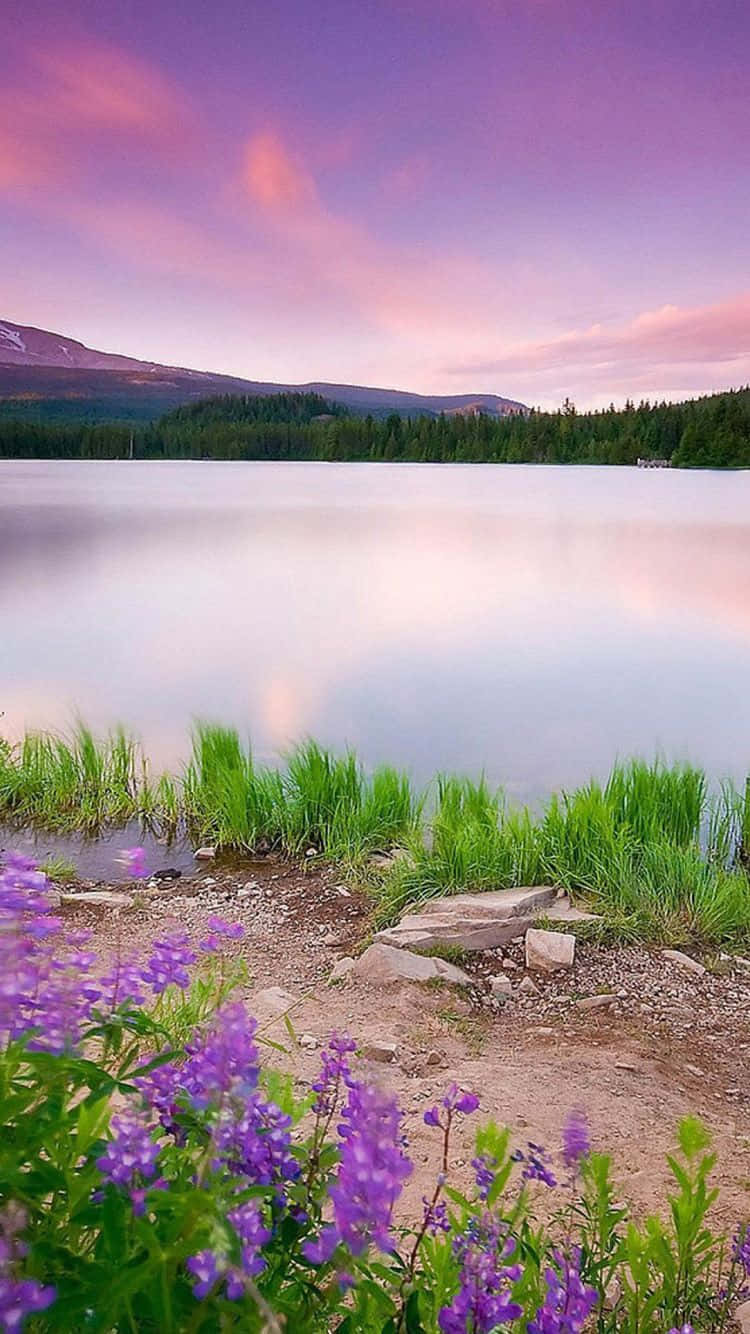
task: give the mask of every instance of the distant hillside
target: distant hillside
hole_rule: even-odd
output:
[[[426,396],[403,391],[317,382],[298,386],[263,382],[154,363],[94,350],[69,337],[0,319],[0,415],[10,415],[28,420],[149,421],[181,404],[220,394],[270,395],[285,392],[314,392],[345,405],[350,411],[382,417],[396,411],[400,416],[457,414],[479,411],[497,417],[525,411],[524,404],[493,394]]]

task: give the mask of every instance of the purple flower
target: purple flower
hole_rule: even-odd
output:
[[[527,1155],[518,1149],[511,1156],[512,1161],[525,1163],[521,1178],[528,1181],[539,1181],[551,1188],[556,1187],[557,1181],[549,1165],[551,1161],[550,1156],[542,1146],[529,1141]]]
[[[464,1115],[472,1114],[479,1107],[479,1099],[476,1094],[459,1089],[456,1083],[451,1083],[440,1105],[435,1105],[424,1113],[423,1119],[425,1124],[429,1126],[445,1128],[452,1118],[453,1114],[457,1112]]]
[[[566,1167],[571,1168],[576,1167],[580,1160],[588,1156],[591,1150],[589,1126],[587,1118],[583,1111],[575,1109],[570,1112],[563,1129],[563,1159]]]
[[[733,1239],[733,1259],[742,1269],[746,1277],[750,1279],[750,1222],[739,1226],[738,1230]]]
[[[210,1249],[204,1249],[188,1259],[186,1263],[186,1268],[194,1277],[197,1281],[193,1284],[193,1292],[196,1298],[201,1299],[207,1297],[217,1283],[223,1272],[217,1257]]]
[[[440,1232],[449,1233],[451,1227],[448,1215],[447,1204],[443,1201],[431,1201],[427,1197],[423,1197],[424,1214],[423,1219],[424,1226],[433,1236]]]
[[[190,979],[187,968],[195,962],[196,956],[189,944],[186,932],[176,932],[153,943],[151,956],[142,974],[142,978],[156,994],[161,994],[171,984],[183,989],[189,987]]]
[[[693,1326],[689,1323],[685,1323],[682,1327],[675,1327],[670,1330],[668,1334],[694,1334]]]
[[[341,1086],[351,1087],[352,1079],[348,1056],[356,1050],[356,1042],[347,1035],[333,1033],[326,1048],[321,1053],[321,1072],[318,1078],[311,1086],[317,1097],[313,1109],[318,1117],[329,1116],[334,1110]]]
[[[121,854],[120,861],[125,867],[129,875],[134,878],[146,878],[149,874],[146,862],[146,857],[144,848],[139,846],[129,849],[124,849]]]
[[[230,923],[219,916],[210,916],[207,923],[209,930],[208,936],[200,943],[199,948],[205,953],[215,953],[220,949],[224,940],[239,940],[245,935],[245,927],[240,922]]]
[[[488,1334],[502,1324],[518,1319],[522,1314],[522,1307],[512,1299],[511,1284],[522,1276],[521,1266],[504,1263],[513,1255],[516,1246],[512,1238],[503,1238],[498,1221],[487,1214],[484,1218],[471,1220],[465,1234],[457,1239],[454,1248],[461,1262],[459,1287],[451,1303],[440,1310],[438,1322],[442,1334]]]
[[[593,1288],[584,1286],[580,1276],[580,1250],[575,1247],[569,1257],[555,1251],[553,1257],[556,1268],[550,1267],[544,1272],[547,1291],[543,1306],[538,1309],[535,1319],[528,1323],[528,1334],[579,1334],[599,1299],[597,1291]]]
[[[44,1286],[35,1279],[25,1277],[19,1272],[21,1264],[29,1249],[19,1236],[26,1224],[25,1210],[11,1201],[0,1213],[0,1329],[7,1331],[16,1331],[21,1329],[27,1317],[46,1309],[54,1302],[56,1294],[54,1287]]]
[[[480,1201],[486,1201],[494,1184],[498,1164],[497,1160],[485,1154],[477,1157],[472,1160]]]
[[[130,1111],[113,1116],[111,1124],[114,1134],[108,1142],[104,1153],[95,1161],[106,1182],[129,1189],[136,1212],[142,1212],[145,1206],[141,1189],[142,1183],[154,1177],[160,1149],[152,1137],[152,1127],[141,1117]]]
[[[228,1212],[227,1218],[240,1240],[242,1268],[244,1274],[252,1277],[260,1273],[265,1266],[265,1261],[259,1251],[271,1238],[271,1232],[263,1223],[261,1209],[257,1201],[252,1200]]]
[[[132,960],[118,960],[114,967],[100,978],[101,994],[98,1007],[106,1012],[110,1012],[125,1004],[133,1006],[141,1005],[145,998],[142,965]]]
[[[317,1241],[306,1243],[303,1249],[307,1258],[318,1264],[326,1262],[341,1243],[354,1255],[360,1255],[371,1243],[384,1251],[393,1250],[390,1229],[394,1205],[413,1166],[404,1153],[401,1126],[402,1114],[394,1098],[374,1087],[353,1083],[342,1113],[340,1159],[336,1178],[328,1193],[333,1207],[333,1222],[325,1227]]]

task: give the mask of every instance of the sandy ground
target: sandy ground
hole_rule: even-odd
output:
[[[712,1131],[719,1160],[715,1175],[722,1192],[716,1218],[728,1226],[750,1215],[750,973],[719,965],[702,978],[676,971],[658,952],[611,950],[579,943],[575,973],[540,983],[540,993],[493,1008],[482,974],[499,971],[503,960],[482,955],[471,961],[478,983],[467,994],[456,988],[400,986],[374,990],[350,979],[330,987],[327,980],[337,958],[358,952],[371,930],[371,904],[332,869],[266,860],[201,871],[147,897],[144,891],[131,909],[65,907],[68,923],[91,926],[100,949],[144,950],[158,933],[181,924],[197,935],[211,912],[243,922],[247,934],[240,947],[252,975],[247,996],[263,1035],[282,1045],[284,1052],[268,1049],[270,1060],[290,1071],[303,1089],[318,1071],[319,1047],[332,1030],[347,1030],[365,1051],[382,1043],[396,1045],[394,1061],[360,1059],[370,1075],[398,1093],[416,1168],[405,1202],[416,1213],[420,1196],[430,1187],[437,1146],[421,1116],[452,1079],[481,1095],[481,1114],[512,1126],[516,1145],[532,1140],[556,1150],[567,1111],[583,1107],[590,1118],[596,1147],[611,1152],[622,1193],[641,1214],[663,1202],[667,1172],[664,1155],[673,1147],[676,1123],[687,1113],[700,1115]],[[607,977],[619,991],[618,1005],[606,1010],[579,1011],[574,999],[600,990]],[[454,1168],[460,1180],[471,1154],[468,1133],[454,1144]],[[291,1040],[282,1012],[287,1013],[298,1041]],[[287,998],[264,994],[270,987],[283,988]],[[519,966],[512,975],[515,982],[524,975]]]

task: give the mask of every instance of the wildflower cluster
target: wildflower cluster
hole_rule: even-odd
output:
[[[290,1082],[262,1061],[257,1025],[235,997],[190,980],[201,959],[210,976],[216,954],[238,941],[242,927],[212,916],[205,939],[194,942],[179,930],[160,937],[143,960],[124,954],[100,961],[86,933],[66,932],[54,913],[44,877],[24,858],[10,857],[0,875],[0,1331],[18,1331],[31,1319],[35,1330],[80,1329],[297,1328],[311,1334],[337,1329],[373,1334],[484,1334],[514,1324],[520,1334],[580,1334],[596,1309],[601,1334],[692,1334],[691,1318],[703,1334],[721,1334],[750,1276],[750,1223],[742,1222],[733,1239],[729,1277],[722,1269],[722,1247],[704,1223],[710,1155],[691,1166],[707,1135],[694,1122],[680,1138],[685,1167],[674,1172],[687,1203],[674,1213],[676,1230],[688,1218],[685,1233],[640,1229],[613,1206],[608,1161],[594,1155],[584,1113],[573,1112],[562,1131],[562,1185],[557,1186],[557,1158],[535,1141],[511,1154],[508,1133],[490,1123],[476,1132],[472,1182],[465,1196],[451,1180],[452,1137],[478,1109],[478,1096],[453,1084],[423,1114],[439,1156],[435,1183],[414,1229],[399,1224],[395,1210],[412,1171],[399,1104],[389,1092],[358,1079],[355,1041],[345,1033],[331,1036],[307,1099],[297,1102]],[[564,1206],[547,1229],[533,1227],[533,1203],[541,1187],[563,1193]],[[676,1289],[671,1277],[699,1236],[700,1262],[679,1272],[697,1275]],[[619,1265],[624,1279],[618,1307],[606,1309],[602,1289]],[[132,875],[146,873],[141,848],[126,854]],[[168,1026],[175,1005],[188,1015],[196,1015],[183,1029]]]

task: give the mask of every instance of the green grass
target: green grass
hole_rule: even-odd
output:
[[[57,884],[69,884],[77,879],[77,871],[73,862],[61,855],[51,855],[39,864],[39,869],[53,882]]]
[[[380,920],[391,920],[406,907],[441,894],[546,883],[560,885],[604,914],[608,926],[627,936],[674,942],[750,943],[750,782],[740,791],[727,782],[713,796],[700,769],[637,760],[616,765],[605,784],[594,782],[551,798],[540,813],[511,806],[485,783],[442,775],[427,796],[415,793],[406,775],[384,766],[367,775],[351,751],[339,756],[309,740],[291,752],[279,768],[259,765],[235,730],[199,723],[193,734],[192,753],[182,775],[151,780],[148,764],[136,744],[121,729],[99,742],[80,724],[70,738],[31,733],[16,748],[0,741],[0,817],[60,830],[92,832],[136,818],[151,826],[185,830],[195,841],[247,852],[278,850],[292,856],[311,852],[369,874],[380,901]],[[380,876],[371,869],[373,855],[405,849]]]

